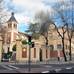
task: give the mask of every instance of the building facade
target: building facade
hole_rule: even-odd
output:
[[[12,13],[10,18],[7,22],[6,24],[8,25],[5,27],[6,31],[5,30],[4,39],[1,34],[0,36],[0,50],[1,48],[0,53],[0,59],[1,61],[4,57],[3,58],[3,54],[7,54],[8,52],[12,52],[12,56],[10,57],[10,61],[16,61],[23,62],[21,61],[27,62],[29,59],[29,46],[28,42],[27,44],[22,44],[22,42],[24,39],[27,43],[28,41],[28,34],[22,33],[23,32],[18,32],[17,28],[18,24],[18,23],[15,18],[14,15],[14,13]],[[35,46],[32,48],[30,48],[31,57],[31,61],[33,62],[40,61],[47,61],[51,59],[52,58],[56,58],[60,57],[59,58],[63,57],[62,48],[62,42],[61,38],[57,32],[57,31],[54,24],[52,22],[49,27],[48,36],[48,46],[46,47],[45,45],[46,41],[44,37],[42,36],[38,37],[40,38],[36,40],[34,39],[31,40],[34,42]],[[69,49],[68,51],[69,45],[68,38],[67,36],[67,32],[65,35],[65,42],[64,40],[65,44],[65,49],[66,53],[65,54],[69,55]],[[74,54],[73,50],[74,48],[74,39],[72,39],[72,54]],[[16,49],[15,53],[13,50],[13,46],[16,45]],[[60,28],[59,29],[59,30],[62,34],[62,29]]]

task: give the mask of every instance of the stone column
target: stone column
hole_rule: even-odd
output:
[[[21,39],[18,37],[17,36],[16,43],[16,59],[18,62],[21,61],[21,60],[22,56],[21,58],[22,54],[22,50]]]
[[[2,40],[3,42],[1,35],[0,38],[0,62],[2,58]]]

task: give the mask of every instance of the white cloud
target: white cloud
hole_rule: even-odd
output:
[[[47,8],[50,12],[51,10],[51,8],[50,7],[45,5],[43,1],[44,0],[12,0],[13,5],[15,5],[15,9],[17,6],[17,9],[15,11],[17,10],[18,12],[17,14],[16,12],[16,17],[20,24],[22,21],[22,23],[26,23],[30,20],[31,20],[35,13],[39,10],[47,10]],[[48,1],[50,0],[46,0]],[[53,1],[55,0],[51,0]],[[21,13],[20,14],[20,12],[21,12]]]
[[[8,1],[7,7],[9,8],[8,11],[14,11],[15,13],[16,20],[17,20],[19,24],[23,23],[26,24],[33,19],[34,14],[38,11],[41,10],[47,10],[47,8],[49,12],[50,11],[52,10],[49,3],[49,5],[44,4],[46,3],[44,2],[51,3],[58,1],[56,0],[13,0],[9,1],[11,0],[6,0],[6,3]]]
[[[15,14],[15,17],[18,22],[18,24],[22,24],[21,23],[26,25],[30,22],[31,18],[30,17],[23,14],[24,13],[20,14],[19,13]]]
[[[23,6],[23,11],[26,10],[31,13],[32,12],[33,13],[38,10],[45,9],[46,9],[46,7],[42,1],[40,0],[13,0],[13,2],[16,6],[20,6],[22,8]],[[21,9],[20,8],[20,10],[21,10]]]

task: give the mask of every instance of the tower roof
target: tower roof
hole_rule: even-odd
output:
[[[6,22],[17,22],[14,16],[14,12],[12,12],[11,15],[10,19]]]

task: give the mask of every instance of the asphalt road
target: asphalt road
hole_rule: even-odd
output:
[[[20,65],[11,65],[14,66],[21,68],[28,68],[30,66],[28,65],[24,65],[18,64]],[[32,69],[33,68],[42,68],[44,66],[40,65],[30,65]]]
[[[74,64],[46,64],[48,65],[42,64],[44,65],[41,64],[39,65],[31,65],[31,73],[74,73]],[[28,70],[29,66],[25,64],[18,64],[12,65],[14,64],[10,65],[10,64],[5,65],[1,64],[3,65],[0,64],[0,73],[28,73]]]
[[[63,69],[56,73],[74,73],[74,68],[70,68],[72,69]]]

